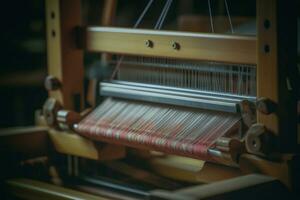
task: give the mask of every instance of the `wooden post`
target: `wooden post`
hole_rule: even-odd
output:
[[[57,90],[49,92],[49,96],[55,98],[63,105],[65,109],[69,109],[79,111],[83,109],[84,102],[83,91],[83,54],[82,50],[77,49],[75,43],[75,27],[81,25],[80,0],[46,0],[46,13],[47,35],[47,54],[48,74],[57,78],[61,82],[61,87]]]
[[[113,25],[113,21],[115,17],[115,14],[117,6],[117,0],[106,0],[103,2],[102,15],[100,26],[111,26]],[[89,81],[89,84],[87,94],[87,102],[93,107],[95,107],[97,102],[96,101],[97,97],[96,97],[98,93],[97,88],[98,90],[97,84],[99,84],[99,80],[93,79]],[[112,55],[107,53],[101,53],[100,55],[101,59],[101,63],[105,65],[108,65],[108,63],[111,59]]]
[[[271,131],[279,137],[279,147],[281,152],[295,152],[297,147],[297,96],[299,93],[298,75],[296,62],[297,54],[297,48],[296,44],[297,39],[296,10],[296,4],[294,0],[287,2],[283,0],[257,0],[257,48],[257,94],[258,98],[263,97],[268,99],[276,104],[275,113],[267,114],[258,113],[258,122],[263,124]]]
[[[116,10],[117,2],[116,0],[105,0],[103,6],[103,11],[101,25],[104,26],[111,26],[114,18],[115,18],[115,14]]]

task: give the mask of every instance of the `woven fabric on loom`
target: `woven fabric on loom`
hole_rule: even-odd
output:
[[[139,148],[155,150],[174,154],[183,155],[203,159],[207,159],[207,149],[212,146],[216,139],[222,136],[232,128],[240,120],[239,116],[231,114],[195,109],[190,109],[178,107],[123,100],[108,98],[102,104],[80,122],[75,128],[77,132],[87,137],[97,140],[122,144]]]

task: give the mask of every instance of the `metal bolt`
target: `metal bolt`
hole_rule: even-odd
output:
[[[172,42],[172,48],[175,50],[179,50],[180,48],[180,47],[179,43],[175,42]]]
[[[152,41],[150,40],[146,40],[145,45],[147,46],[145,47],[153,48],[154,45]]]

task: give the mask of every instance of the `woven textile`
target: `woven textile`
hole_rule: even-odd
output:
[[[217,138],[222,136],[238,123],[240,117],[232,114],[184,108],[157,104],[153,104],[109,98],[105,100],[102,104],[75,126],[75,128],[78,133],[95,140],[117,143],[139,148],[155,150],[175,154],[204,159],[207,159],[207,149],[213,145]]]

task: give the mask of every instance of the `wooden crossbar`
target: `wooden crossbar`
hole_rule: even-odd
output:
[[[178,32],[170,31],[162,31],[139,29],[118,28],[104,27],[89,27],[85,29],[85,47],[88,51],[97,52],[105,52],[122,54],[175,58],[199,60],[246,64],[256,64],[256,37],[248,36],[242,36],[221,34],[199,33]]]

